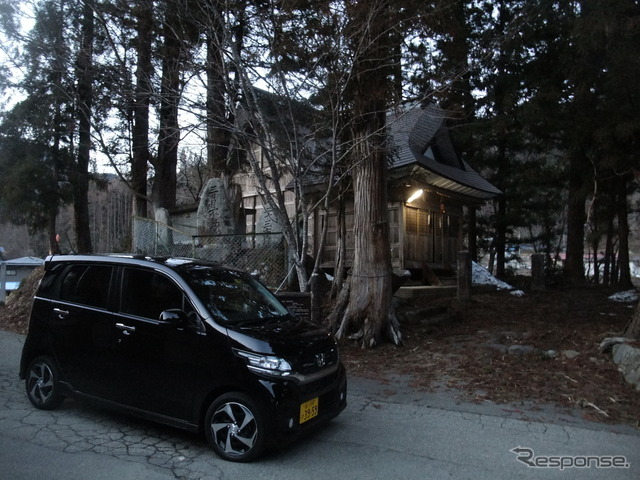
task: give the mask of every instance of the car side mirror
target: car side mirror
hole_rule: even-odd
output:
[[[159,317],[159,321],[178,327],[184,327],[187,323],[187,314],[183,311],[179,309],[171,309],[162,311]]]

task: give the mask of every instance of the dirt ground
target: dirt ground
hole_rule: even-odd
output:
[[[579,409],[585,419],[598,422],[629,424],[640,429],[640,394],[626,382],[611,359],[611,353],[600,353],[599,344],[605,337],[620,336],[631,317],[635,305],[618,303],[607,299],[615,290],[602,288],[586,287],[548,291],[543,293],[528,292],[522,298],[503,292],[474,294],[468,303],[461,304],[452,299],[412,301],[398,308],[399,316],[412,319],[403,321],[404,346],[384,345],[374,350],[364,350],[349,342],[342,344],[343,359],[350,373],[386,381],[395,374],[409,375],[416,389],[434,390],[443,386],[459,390],[461,398],[474,402],[492,401],[498,403],[525,401],[554,404],[569,409]],[[509,347],[513,350],[532,350],[528,353],[510,353],[503,351]]]
[[[599,352],[599,343],[606,337],[621,335],[636,306],[608,300],[615,289],[588,287],[555,289],[540,293],[528,292],[520,298],[506,292],[474,293],[471,300],[463,304],[452,298],[418,299],[403,302],[397,309],[405,342],[403,346],[384,345],[372,350],[364,350],[346,340],[341,346],[342,356],[349,373],[385,382],[397,375],[409,376],[415,389],[433,390],[444,386],[458,390],[465,400],[475,402],[491,401],[498,403],[525,401],[548,403],[581,411],[584,418],[595,422],[622,423],[640,428],[640,393],[626,383],[611,359],[611,354]],[[19,291],[9,295],[6,306],[0,306],[0,329],[25,333],[34,288],[39,278],[37,274],[29,278]],[[509,347],[513,350],[533,350],[528,353],[510,353],[503,351]]]

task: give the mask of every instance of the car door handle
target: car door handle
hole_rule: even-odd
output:
[[[58,318],[58,319],[62,320],[66,318],[69,315],[69,311],[64,310],[59,308],[54,308],[53,311],[57,314]]]
[[[129,335],[131,333],[135,332],[135,330],[136,330],[134,326],[131,326],[120,323],[116,323],[115,327],[121,330],[122,330],[125,335]]]

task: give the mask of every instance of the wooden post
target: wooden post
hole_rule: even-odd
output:
[[[531,266],[532,284],[531,288],[536,291],[540,291],[545,289],[545,274],[544,270],[545,256],[544,254],[537,253],[531,255]]]
[[[1,260],[0,261],[0,304],[4,304],[6,300],[6,262]]]
[[[462,301],[471,300],[472,276],[472,265],[471,256],[468,251],[459,251],[457,257],[457,300]]]

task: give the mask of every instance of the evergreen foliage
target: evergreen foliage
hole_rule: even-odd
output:
[[[174,207],[179,158],[205,158],[206,169],[184,169],[207,175],[228,175],[248,165],[246,156],[231,153],[248,138],[269,147],[268,138],[259,134],[269,120],[261,116],[256,85],[282,97],[282,109],[272,113],[297,124],[285,126],[278,136],[291,146],[288,158],[279,144],[266,158],[273,171],[293,175],[298,222],[293,222],[288,237],[296,252],[301,284],[305,284],[303,270],[306,232],[297,231],[313,209],[328,203],[312,203],[300,187],[301,179],[318,154],[324,157],[334,194],[357,168],[353,153],[365,123],[374,126],[364,141],[378,143],[380,112],[406,101],[426,104],[434,101],[449,112],[454,139],[462,157],[505,193],[479,215],[477,237],[492,240],[487,249],[495,255],[495,273],[506,276],[506,245],[527,241],[552,262],[566,249],[565,273],[569,281],[583,281],[585,254],[603,251],[605,283],[629,282],[627,202],[639,164],[640,109],[640,6],[637,0],[404,0],[395,2],[226,0],[146,0],[108,2],[99,0],[40,0],[29,7],[4,0],[0,1],[0,32],[3,42],[0,90],[4,96],[0,134],[3,212],[11,212],[11,219],[55,235],[55,215],[73,188],[76,207],[86,202],[86,184],[97,161],[109,163],[135,191],[137,214],[149,215],[154,207]],[[308,121],[303,139],[297,119],[311,103],[319,112]],[[274,210],[285,209],[282,191],[268,201]],[[310,142],[323,148],[302,148]]]

